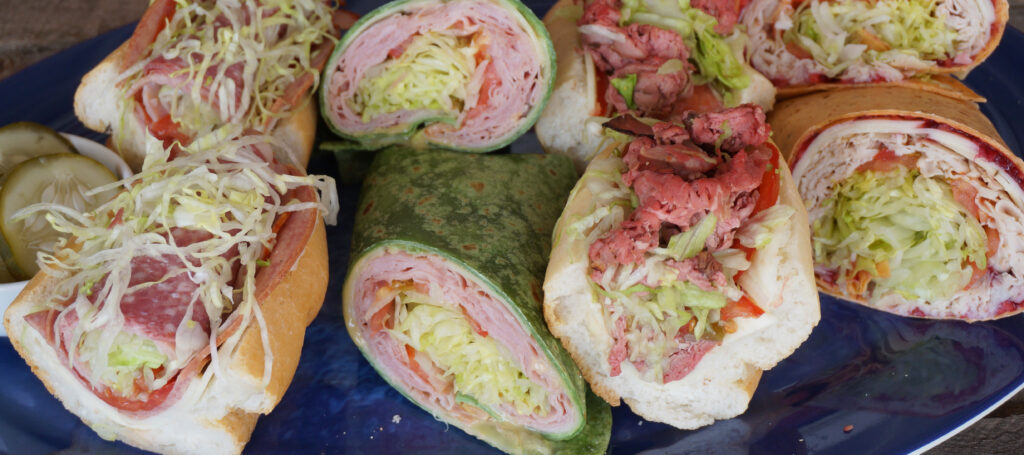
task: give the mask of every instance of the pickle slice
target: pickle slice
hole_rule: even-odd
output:
[[[28,279],[38,271],[36,256],[39,251],[52,252],[54,243],[61,235],[52,228],[45,218],[46,211],[39,211],[21,219],[13,219],[13,215],[20,209],[36,203],[56,203],[72,208],[80,212],[88,212],[114,197],[118,191],[113,189],[96,194],[86,195],[89,189],[114,182],[118,179],[110,170],[95,160],[82,155],[66,153],[59,153],[32,158],[19,164],[11,170],[0,191],[0,230],[6,245],[0,245],[0,255],[12,275],[19,279]]]
[[[0,128],[0,185],[4,181],[11,170],[22,162],[35,157],[51,154],[62,153],[76,153],[75,149],[69,140],[50,128],[40,124],[26,121],[13,123]]]

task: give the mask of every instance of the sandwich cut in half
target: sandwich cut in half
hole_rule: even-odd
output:
[[[53,205],[32,205],[15,214],[46,210],[56,230],[64,234],[52,253],[39,255],[40,270],[6,311],[3,323],[14,347],[52,394],[104,439],[115,439],[149,451],[174,454],[238,454],[247,442],[259,415],[269,413],[284,395],[298,364],[304,332],[323,302],[328,278],[324,214],[333,219],[336,207],[333,182],[280,163],[271,153],[279,144],[264,136],[246,136],[206,149],[178,149],[176,157],[158,141],[151,138],[148,165],[141,173],[94,191],[119,190],[116,197],[88,214]]]
[[[350,15],[320,0],[282,0],[217,2],[154,0],[139,22],[131,37],[82,78],[74,99],[75,113],[84,125],[94,130],[111,133],[111,144],[136,172],[143,166],[147,137],[159,138],[167,147],[176,142],[185,146],[199,139],[201,146],[255,132],[270,134],[286,144],[293,161],[304,168],[311,152],[316,124],[316,109],[310,99],[319,81],[320,73],[337,39],[336,24],[351,22]]]
[[[434,147],[469,152],[488,152],[506,146],[532,127],[548,99],[554,78],[555,58],[548,32],[538,18],[518,0],[397,0],[381,6],[358,21],[345,35],[327,64],[320,93],[322,117],[342,141],[328,144],[324,148],[374,150],[394,143],[418,148]]]
[[[1024,311],[1024,227],[1020,224],[1024,216],[1024,162],[1010,151],[976,104],[907,88],[861,88],[818,93],[785,101],[771,117],[777,141],[789,160],[801,197],[806,205],[813,234],[815,270],[819,287],[824,292],[898,315],[974,321],[1005,317]]]
[[[781,98],[819,90],[854,85],[881,84],[910,86],[958,97],[976,96],[958,85],[948,74],[964,76],[992,53],[1000,41],[1008,19],[1008,3],[1004,0],[825,0],[753,0],[745,8],[740,19],[750,37],[745,50],[750,63],[776,85]]]
[[[744,62],[743,50],[747,37],[742,28],[736,26],[741,2],[730,2],[659,0],[560,0],[551,9],[543,20],[552,35],[558,57],[558,73],[552,98],[537,124],[537,137],[547,152],[567,154],[573,158],[579,170],[601,149],[602,122],[613,115],[622,114],[678,121],[687,111],[706,112],[747,103],[757,104],[766,110],[771,109],[775,96],[773,84]]]
[[[769,128],[759,106],[745,105],[719,112],[689,115],[682,124],[643,121],[623,116],[604,124],[611,143],[593,160],[577,184],[555,228],[553,249],[544,284],[544,313],[550,329],[572,355],[595,392],[615,406],[624,400],[638,416],[689,430],[744,413],[762,373],[792,353],[803,342],[820,319],[818,295],[814,286],[806,215],[787,168],[769,138]]]
[[[454,151],[389,148],[379,153],[363,186],[354,229],[353,258],[343,292],[343,313],[352,339],[381,376],[402,394],[437,418],[509,453],[538,454],[565,453],[604,454],[610,437],[611,409],[588,390],[575,364],[545,327],[541,310],[541,282],[548,256],[551,229],[577,176],[568,158],[538,154],[468,155]]]

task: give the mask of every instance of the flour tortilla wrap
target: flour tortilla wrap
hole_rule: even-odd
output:
[[[610,408],[588,392],[577,367],[545,327],[541,310],[541,282],[550,249],[550,231],[576,176],[568,158],[542,155],[468,155],[446,151],[419,151],[391,148],[380,153],[366,178],[354,226],[353,260],[343,292],[344,314],[351,337],[377,371],[400,392],[439,419],[456,426],[498,448],[513,453],[603,453],[610,438]],[[506,388],[510,378],[529,393]],[[470,349],[485,353],[473,358]],[[498,398],[499,393],[514,400]]]
[[[399,0],[384,5],[360,19],[345,35],[328,61],[320,94],[322,115],[332,130],[346,141],[364,149],[378,149],[391,144],[407,144],[417,148],[438,147],[469,152],[487,152],[506,146],[532,126],[543,109],[551,92],[555,69],[555,56],[548,33],[537,17],[518,0]]]
[[[780,99],[815,91],[850,85],[874,85],[881,84],[915,87],[961,98],[969,94],[941,74],[963,76],[986,59],[998,45],[1008,21],[1008,3],[1004,0],[957,0],[880,2],[855,13],[857,4],[868,5],[862,0],[845,0],[838,2],[775,0],[755,0],[742,11],[740,22],[745,25],[751,38],[747,43],[746,54],[751,64],[776,85]],[[829,27],[821,26],[819,18],[831,18]],[[812,29],[822,32],[817,35],[798,32]],[[938,76],[933,80],[919,78],[928,75]],[[845,11],[833,15],[829,11]]]
[[[943,273],[922,273],[927,263],[904,261],[921,250],[895,242],[902,255],[898,260],[873,256],[874,267],[864,262],[845,271],[872,268],[859,277],[826,263],[824,254],[816,254],[816,277],[821,291],[898,315],[975,321],[999,318],[1019,313],[1024,307],[1024,288],[1021,240],[1024,236],[1020,221],[1024,215],[1024,164],[1009,149],[976,104],[927,92],[890,87],[849,89],[814,94],[782,102],[770,117],[781,152],[787,156],[812,225],[831,225],[827,200],[839,200],[835,189],[865,175],[865,169],[878,170],[899,162],[903,177],[917,175],[936,181],[946,196],[923,200],[921,206],[932,207],[945,200],[951,209],[934,219],[963,221],[943,221],[915,234],[921,238],[935,238],[953,225],[958,231],[951,254],[961,251],[959,261],[948,259]],[[923,220],[930,214],[903,207],[902,211]],[[815,233],[815,244],[826,242],[828,230]],[[933,290],[908,288],[912,282],[927,283]],[[898,204],[911,200],[902,196],[887,201]],[[859,250],[858,256],[874,255],[872,251]],[[888,224],[874,224],[876,232]]]

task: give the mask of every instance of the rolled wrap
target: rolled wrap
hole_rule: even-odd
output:
[[[945,319],[984,320],[1014,315],[1024,309],[1024,254],[1022,220],[1024,216],[1024,163],[1005,146],[995,129],[974,103],[947,98],[936,94],[900,88],[858,88],[810,95],[782,102],[769,117],[777,143],[788,158],[815,235],[816,278],[821,291],[898,315]],[[909,281],[931,280],[935,288],[950,285],[956,288],[948,297],[928,298],[919,293],[883,292],[889,285],[921,269],[922,265],[900,267],[902,259],[889,261],[885,267],[868,272],[869,280],[844,273],[824,262],[822,234],[816,226],[825,226],[839,212],[823,209],[823,204],[860,169],[862,177],[867,169],[878,171],[892,167],[892,163],[901,163],[903,175],[919,175],[938,182],[947,200],[955,200],[955,209],[936,216],[936,220],[965,219],[964,226],[979,223],[985,243],[974,249],[984,251],[984,267],[980,256],[966,257],[959,263],[947,261],[954,271],[949,274],[912,276]],[[921,239],[950,228],[947,220],[915,233]],[[883,225],[911,226],[891,215]],[[966,242],[964,232],[980,232],[975,228],[963,228],[954,238]],[[898,246],[907,258],[914,247]],[[925,199],[921,206],[936,207],[936,202]],[[843,257],[833,258],[831,264],[842,263]],[[882,202],[871,201],[869,206],[881,206]],[[880,231],[882,241],[889,237]]]
[[[941,76],[934,80],[917,78],[922,75],[963,75],[986,59],[999,43],[1008,19],[1008,3],[1004,0],[879,1],[857,14],[850,14],[849,9],[865,0],[820,1],[754,0],[742,12],[740,22],[745,25],[750,36],[745,50],[750,63],[776,85],[779,97],[784,98],[814,91],[852,85],[883,84],[911,86],[963,98],[969,94],[948,76]],[[833,15],[829,11],[842,11],[846,13]]]
[[[420,148],[431,146],[470,152],[487,152],[506,146],[533,125],[549,98],[554,77],[555,56],[548,33],[537,17],[518,0],[400,0],[386,4],[362,18],[345,35],[328,62],[320,95],[322,115],[335,133],[362,148],[376,149],[392,144],[406,144]]]
[[[610,438],[610,409],[587,390],[578,369],[544,325],[541,309],[541,284],[550,248],[550,232],[576,177],[571,161],[561,156],[531,155],[480,156],[444,151],[417,151],[391,148],[380,153],[365,180],[354,226],[353,261],[343,290],[343,311],[352,339],[375,368],[397,390],[435,416],[509,453],[603,453]],[[509,377],[535,397],[532,405],[520,406],[494,398],[497,394],[521,395],[502,388]],[[491,350],[500,354],[464,357],[470,365],[453,362],[450,353]],[[430,338],[451,340],[456,327],[461,327],[463,345],[430,342]],[[428,312],[449,326],[412,324]]]

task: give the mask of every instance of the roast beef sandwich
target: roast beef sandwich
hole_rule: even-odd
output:
[[[769,139],[769,129],[760,106],[744,105],[718,112],[690,115],[680,124],[657,122],[651,124],[623,116],[605,124],[610,143],[590,164],[573,191],[555,229],[553,249],[544,284],[544,313],[550,329],[569,351],[596,393],[615,406],[623,401],[642,417],[688,430],[739,415],[745,410],[762,373],[792,353],[808,336],[820,318],[817,292],[814,285],[806,215],[785,163]]]
[[[707,112],[746,103],[755,103],[768,110],[774,102],[775,90],[770,82],[745,63],[742,50],[747,36],[736,24],[742,2],[727,0],[589,0],[583,1],[561,0],[550,9],[544,20],[555,42],[558,59],[558,72],[551,101],[538,122],[536,135],[547,152],[569,154],[581,169],[600,150],[602,124],[606,117],[622,114],[663,119],[678,119],[688,111]]]
[[[799,192],[808,210],[813,239],[815,268],[819,288],[828,293],[898,315],[974,321],[1001,318],[1021,312],[1024,307],[1020,236],[1024,204],[1024,163],[1006,147],[991,123],[973,103],[906,88],[862,88],[814,94],[782,102],[771,117],[775,137],[791,165]]]
[[[119,440],[149,451],[179,454],[238,454],[248,440],[259,414],[270,413],[287,389],[298,363],[304,331],[322,305],[328,278],[324,214],[332,220],[337,208],[331,179],[312,176],[275,158],[273,151],[282,144],[266,136],[246,136],[200,149],[169,149],[153,138],[143,172],[115,184],[119,195],[89,214],[60,207],[31,206],[23,210],[47,210],[55,228],[66,235],[49,254],[39,255],[41,270],[6,311],[3,322],[13,345],[52,394],[103,438]]]

